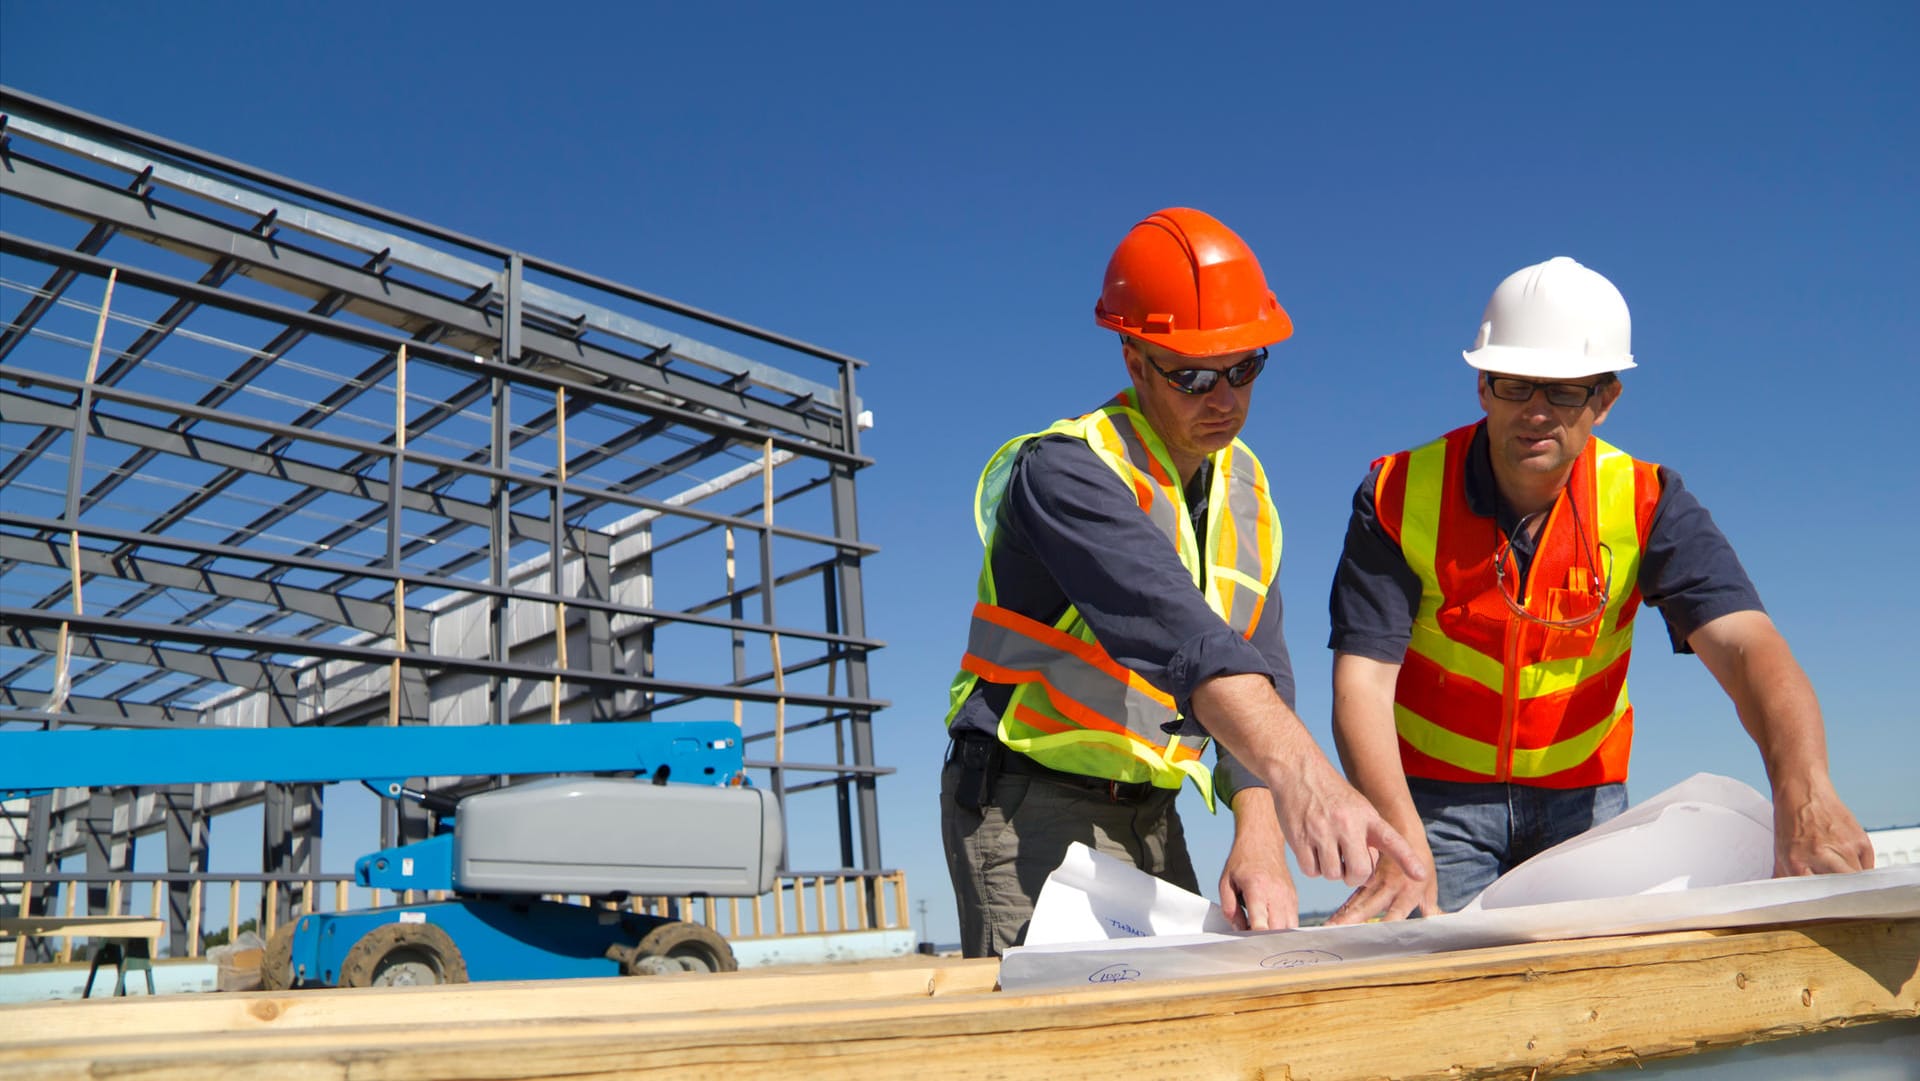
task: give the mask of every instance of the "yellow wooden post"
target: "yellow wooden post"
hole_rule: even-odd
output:
[[[76,900],[79,890],[77,883],[70,881],[64,884],[65,895],[64,904],[64,914],[68,917],[75,916]],[[62,940],[62,944],[58,954],[59,963],[64,964],[70,962],[72,956],[73,940],[71,936]]]
[[[731,525],[723,528],[725,559],[725,593],[731,605],[735,589],[736,575],[735,538]],[[743,727],[743,704],[737,697],[732,704],[732,718],[737,728]]]
[[[70,686],[70,669],[71,649],[69,621],[63,620],[58,630],[52,685],[44,707],[50,712],[64,709]],[[108,275],[85,376],[86,392],[83,396],[87,410],[91,410],[91,389],[95,379],[117,275],[116,267]],[[71,578],[72,615],[83,615],[81,553],[77,520],[68,531],[68,562]],[[84,449],[81,445],[92,417],[75,415],[73,449],[75,470],[83,468]]]
[[[785,763],[784,747],[786,710],[784,668],[779,634],[775,632],[769,635],[771,660],[776,693],[774,735],[774,759],[776,763]],[[762,532],[762,543],[766,556],[764,563],[769,569],[773,566],[771,552],[774,519],[773,500],[772,460],[774,451],[772,440],[768,438],[764,444],[762,462],[764,528]],[[772,582],[762,584],[771,592]]]
[[[165,885],[163,881],[156,879],[152,884],[150,899],[151,915],[155,918],[163,920],[170,925],[171,919],[171,913],[165,907],[163,897]],[[149,941],[149,956],[155,956],[159,955],[159,938],[155,938]]]
[[[163,902],[164,883],[157,879],[152,885],[150,901],[152,916],[161,920],[166,924],[170,924],[171,914],[167,912]],[[160,952],[160,937],[155,937],[148,941],[149,957],[158,956]]]
[[[21,890],[18,914],[21,918],[27,917],[31,911],[31,903],[36,883],[23,881]],[[19,939],[15,950],[14,965],[19,966],[26,962],[27,952],[27,936],[23,935]]]
[[[563,600],[555,600],[554,605],[556,660],[556,672],[552,679],[550,723],[559,724],[563,687],[560,673],[569,667],[566,632],[567,626],[566,606]],[[556,426],[556,484],[563,485],[567,482],[566,397],[564,388],[555,388]],[[550,571],[551,592],[556,598],[562,595],[562,554],[554,551]],[[556,517],[555,528],[564,530],[564,522],[559,520],[564,506],[564,494],[556,497],[551,511]]]
[[[187,925],[188,958],[196,958],[200,956],[200,947],[201,937],[203,881],[196,880],[190,884]]]
[[[395,453],[393,474],[388,480],[397,489],[403,484],[408,412],[406,382],[408,357],[406,344],[402,343],[398,348],[396,356],[395,428]],[[408,650],[405,620],[405,582],[396,577],[393,584],[393,642],[396,653]],[[402,664],[396,656],[389,665],[389,709],[386,724],[398,725],[401,708]],[[400,523],[394,522],[389,526],[397,530]],[[393,571],[397,574],[401,568],[394,566]]]

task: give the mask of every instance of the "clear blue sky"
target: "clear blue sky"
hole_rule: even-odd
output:
[[[1475,417],[1470,372],[1460,360],[1491,287],[1517,266],[1566,253],[1612,277],[1632,305],[1638,367],[1602,435],[1640,456],[1677,467],[1729,534],[1823,697],[1836,783],[1868,826],[1920,822],[1910,565],[1920,524],[1911,452],[1920,337],[1920,9],[1910,3],[1510,5],[1002,5],[353,3],[136,5],[12,0],[0,7],[0,79],[23,90],[363,200],[862,357],[875,467],[862,475],[862,531],[885,550],[867,566],[875,693],[895,703],[878,721],[884,854],[928,903],[933,938],[957,938],[937,830],[936,779],[946,687],[961,649],[978,557],[967,506],[978,464],[1005,437],[1095,405],[1121,383],[1118,349],[1090,320],[1106,255],[1134,220],[1165,205],[1197,205],[1233,225],[1255,248],[1298,329],[1262,378],[1246,437],[1268,464],[1285,524],[1284,592],[1304,718],[1329,748],[1325,597],[1351,494],[1370,460]],[[1631,791],[1642,799],[1700,769],[1765,785],[1756,753],[1703,667],[1667,653],[1657,620],[1642,634],[1632,682],[1640,720]],[[1216,873],[1231,826],[1183,800],[1204,883]],[[1302,882],[1306,907],[1330,907],[1345,891]]]

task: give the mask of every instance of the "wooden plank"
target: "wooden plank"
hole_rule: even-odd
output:
[[[37,937],[80,936],[143,938],[156,938],[165,933],[165,920],[154,918],[102,915],[95,916],[43,915],[0,917],[0,935]]]
[[[37,1040],[83,1039],[107,1030],[120,1037],[187,1032],[281,1031],[390,1024],[512,1022],[541,1017],[613,1017],[642,1013],[692,1013],[828,1002],[904,1001],[938,995],[993,992],[996,984],[998,961],[914,957],[855,964],[794,965],[724,974],[691,974],[662,978],[625,977],[480,983],[431,988],[255,992],[112,999],[85,1003],[49,1002],[0,1006],[0,1032],[31,1032]]]
[[[1526,1078],[1534,1071],[1558,1075],[1920,1014],[1920,920],[1884,920],[1545,944],[1310,969],[1018,995],[970,993],[859,1003],[843,999],[677,1013],[667,998],[591,1017],[552,1012],[541,1004],[556,985],[518,985],[502,993],[518,1021],[473,1022],[444,1007],[430,1025],[388,1014],[379,1025],[350,1018],[346,1027],[162,1034],[103,1042],[96,1027],[85,1036],[0,1045],[0,1072],[17,1081],[106,1075],[129,1081],[222,1081],[242,1077],[490,1078],[737,1077],[756,1067],[790,1079],[912,1075],[920,1081],[988,1076],[1109,1079],[1123,1070],[1161,1075],[1291,1078]],[[380,994],[387,1008],[451,1006],[447,996],[476,988],[321,992],[314,1002]],[[706,978],[728,991],[745,983],[735,975]],[[14,1031],[15,1014],[0,1013],[0,1031]]]

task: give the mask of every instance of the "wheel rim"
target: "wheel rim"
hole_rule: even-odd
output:
[[[631,975],[672,975],[684,973],[721,973],[735,970],[737,966],[730,948],[722,937],[703,925],[673,921],[656,926],[643,937],[625,966]]]
[[[687,947],[673,950],[663,959],[679,971],[692,972],[718,972],[723,970],[718,958],[712,955],[709,951],[691,945]]]
[[[339,975],[341,985],[351,987],[428,985],[465,983],[469,979],[464,960],[458,948],[442,928],[425,924],[386,924],[369,931],[350,948],[342,962]]]
[[[437,956],[427,951],[416,949],[403,949],[392,952],[376,966],[371,986],[419,986],[436,985],[446,982],[444,968]]]

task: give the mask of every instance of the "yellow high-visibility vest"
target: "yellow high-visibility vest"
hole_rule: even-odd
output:
[[[1208,740],[1184,740],[1163,730],[1177,715],[1174,697],[1111,658],[1073,606],[1050,625],[998,605],[992,571],[996,515],[1013,462],[1027,440],[1061,433],[1081,439],[1128,487],[1142,510],[1174,547],[1211,609],[1237,633],[1251,638],[1279,568],[1282,540],[1280,523],[1260,461],[1239,439],[1213,455],[1204,537],[1197,537],[1179,477],[1161,440],[1141,412],[1131,388],[1095,411],[1007,441],[989,460],[976,487],[975,522],[986,549],[966,652],[950,691],[949,725],[980,678],[1014,688],[999,721],[998,737],[1008,747],[1055,769],[1127,783],[1145,781],[1171,790],[1192,779],[1211,810],[1214,802],[1211,771],[1198,759]]]

